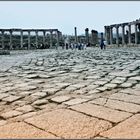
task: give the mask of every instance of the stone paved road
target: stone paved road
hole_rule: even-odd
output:
[[[108,50],[102,51],[97,48],[89,48],[86,50],[81,51],[75,50],[45,50],[23,51],[12,51],[10,56],[0,56],[0,138],[140,138],[140,60],[140,48],[109,48]]]

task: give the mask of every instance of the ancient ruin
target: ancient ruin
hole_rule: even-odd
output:
[[[61,33],[58,29],[0,29],[1,35],[1,49],[7,49],[7,48],[11,50],[13,49],[13,33],[15,32],[19,32],[20,34],[20,46],[17,48],[20,49],[18,48],[23,49],[24,47],[24,41],[23,36],[24,38],[24,32],[27,32],[28,34],[28,41],[27,48],[30,49],[31,49],[31,33],[34,32],[35,34],[35,40],[34,44],[37,49],[39,44],[38,41],[38,33],[41,32],[43,33],[42,37],[43,39],[42,44],[45,45],[46,43],[45,41],[46,33],[49,33],[50,35],[50,43],[49,45],[51,49],[53,45],[52,42],[53,36],[52,36],[54,32],[56,35],[57,44],[56,47],[60,46],[59,45],[59,37]],[[5,32],[8,32],[10,36],[9,39],[8,43],[6,45],[5,42],[6,42],[4,36],[5,36]]]
[[[111,26],[104,26],[105,30],[105,39],[109,45],[114,45],[114,44],[118,46],[126,46],[124,45],[133,46],[139,46],[140,44],[140,19],[135,21],[123,23],[110,25]],[[114,39],[113,34],[113,28],[117,29],[116,30],[116,36]],[[131,29],[133,25],[134,27],[134,34],[132,34]],[[121,35],[119,35],[119,28],[121,28]],[[128,27],[128,31],[127,29],[125,33],[125,27]]]

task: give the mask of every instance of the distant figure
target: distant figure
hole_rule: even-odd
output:
[[[106,49],[107,43],[107,41],[104,41],[104,49]]]
[[[67,51],[69,46],[67,42],[66,44],[66,49]]]
[[[84,44],[84,49],[88,48],[87,47],[87,44]]]
[[[103,40],[102,39],[100,45],[101,49],[105,49],[105,45]]]

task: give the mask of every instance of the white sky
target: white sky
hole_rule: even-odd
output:
[[[140,18],[140,1],[64,1],[29,1],[31,2],[23,1],[19,1],[21,2],[15,1],[6,1],[8,2],[1,1],[0,4],[0,28],[54,28],[58,28],[64,34],[74,34],[74,27],[77,27],[77,30],[78,34],[84,34],[84,32],[85,28],[89,28],[89,30],[95,29],[99,32],[103,32],[104,30],[104,26],[107,25],[132,21],[137,19]]]

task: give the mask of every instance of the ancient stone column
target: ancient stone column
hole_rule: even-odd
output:
[[[126,44],[125,43],[125,25],[122,24],[122,45]]]
[[[21,34],[20,43],[21,48],[23,48],[23,30],[21,30]]]
[[[56,45],[57,49],[56,47],[57,50],[59,46],[59,31],[57,31],[56,34],[57,38],[56,36],[57,40],[57,47]]]
[[[128,28],[128,41],[130,45],[131,43],[131,25],[129,23]]]
[[[10,31],[10,50],[12,50],[12,32],[14,31],[10,30],[9,33]]]
[[[77,28],[76,27],[74,28],[75,34],[75,43],[77,44],[78,43],[77,32]]]
[[[138,42],[137,29],[137,24],[135,24],[135,44],[139,43]]]
[[[45,46],[45,37],[46,31],[43,31],[43,43]]]
[[[2,49],[6,48],[5,47],[4,42],[4,30],[1,31],[2,35],[2,39],[1,37],[2,45]]]
[[[105,36],[105,41],[108,42],[107,39],[107,28],[108,27],[104,26]]]
[[[31,45],[30,42],[30,31],[28,31],[28,48],[29,50]]]
[[[94,30],[91,30],[91,37],[92,43],[94,46]]]
[[[38,31],[35,31],[36,37],[36,48],[38,48]]]
[[[52,48],[53,44],[52,39],[53,41],[53,33],[52,35],[53,31],[50,31],[50,48]]]
[[[110,45],[110,27],[108,26],[106,26],[106,37],[107,41],[106,39],[108,45],[109,43]]]
[[[116,27],[116,44],[119,45],[119,29],[118,31],[119,26],[117,24]]]
[[[112,31],[112,27],[110,25],[110,45],[114,44],[113,43],[113,36]]]
[[[87,43],[89,43],[89,29],[87,27],[85,30],[86,42]]]

